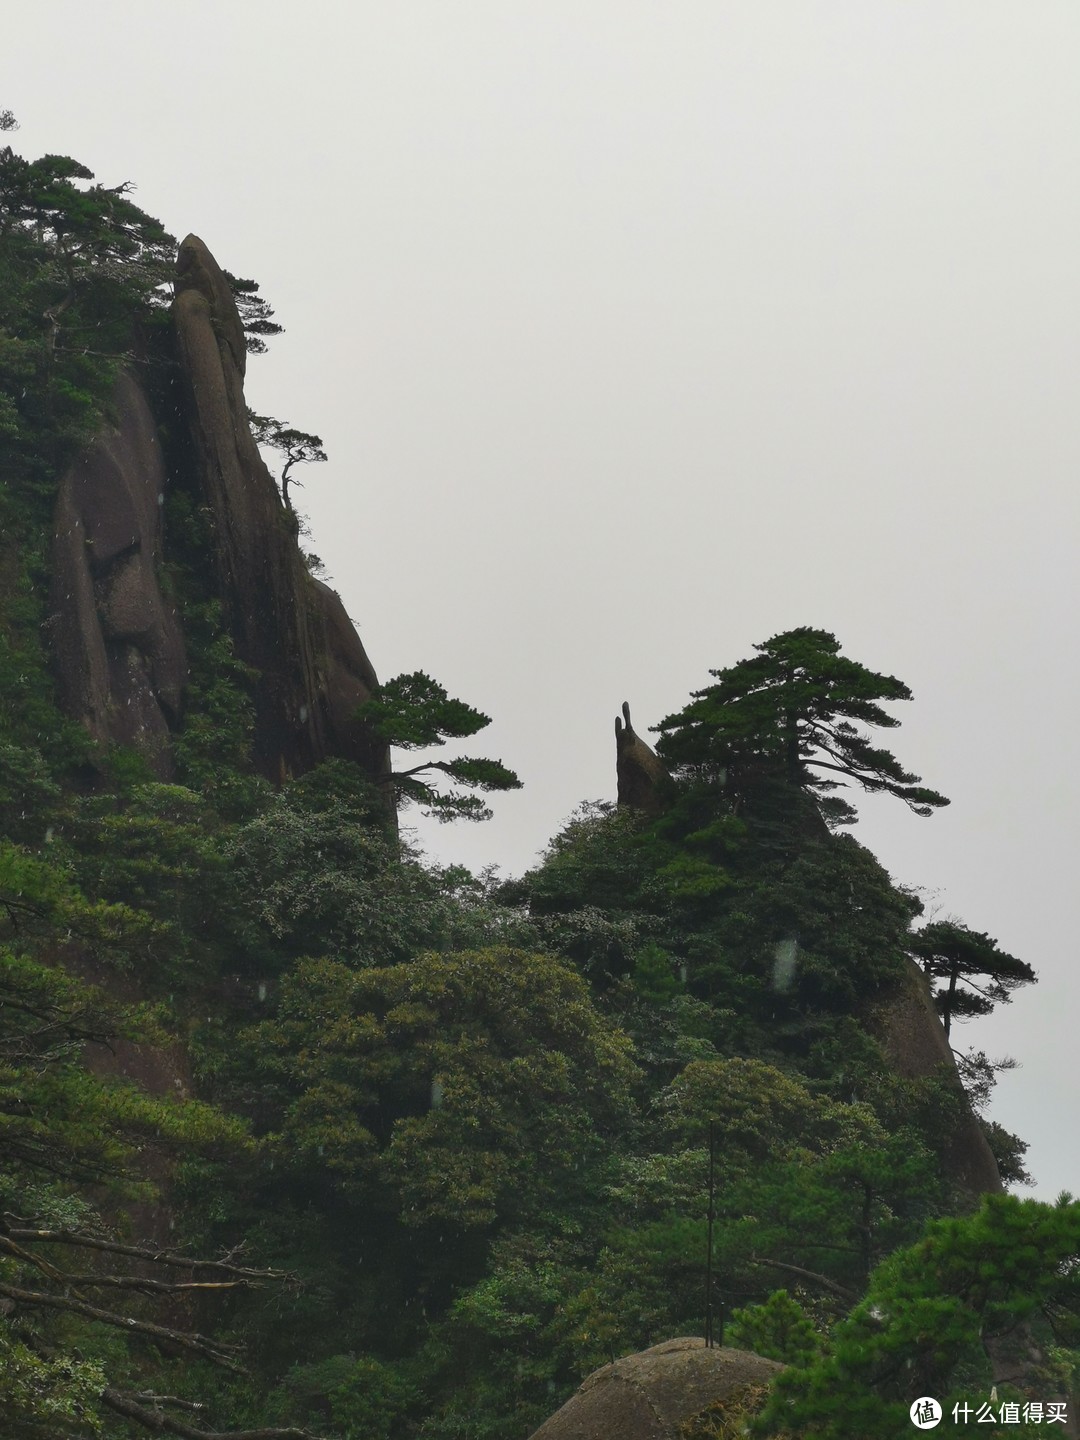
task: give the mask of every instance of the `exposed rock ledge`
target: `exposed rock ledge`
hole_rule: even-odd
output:
[[[309,576],[297,543],[296,526],[250,434],[243,388],[246,354],[243,328],[226,278],[202,241],[191,235],[180,246],[173,317],[179,366],[178,396],[189,440],[190,474],[168,476],[150,406],[136,378],[122,375],[116,391],[117,425],[103,432],[62,480],[57,501],[49,634],[62,705],[100,741],[133,745],[142,751],[162,778],[172,774],[171,734],[182,722],[187,669],[182,625],[162,583],[162,507],[169,484],[181,483],[198,495],[210,519],[216,588],[237,654],[255,670],[255,764],[274,781],[302,772],[328,757],[353,759],[374,779],[388,769],[386,752],[353,717],[377,683],[374,670],[337,594]]]

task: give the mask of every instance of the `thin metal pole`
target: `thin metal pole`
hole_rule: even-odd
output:
[[[714,1201],[715,1187],[714,1167],[715,1163],[715,1121],[709,1121],[709,1158],[707,1236],[706,1296],[705,1317],[705,1348],[713,1348],[712,1293]]]

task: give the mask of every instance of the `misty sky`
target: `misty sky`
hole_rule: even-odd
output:
[[[994,1116],[1028,1140],[1040,1198],[1080,1188],[1080,1135],[1074,1122],[1080,785],[1076,643],[1080,318],[1080,11],[1073,0],[741,0],[542,0],[384,0],[380,3],[56,0],[5,7],[0,102],[19,118],[18,152],[73,154],[108,184],[136,181],[135,200],[178,236],[194,230],[232,272],[257,279],[287,330],[248,370],[252,407],[322,436],[330,457],[296,498],[381,676],[422,668],[495,719],[472,748],[505,759],[526,782],[486,826],[419,827],[431,855],[519,874],[582,799],[614,796],[613,718],[625,698],[642,733],[758,642],[798,624],[834,630],[849,656],[907,681],[916,696],[885,743],[954,804],[928,820],[885,798],[864,801],[857,833],[899,881],[922,888],[929,913],[989,932],[1042,977],[994,1017],[960,1028],[959,1042],[1022,1062],[999,1086]]]

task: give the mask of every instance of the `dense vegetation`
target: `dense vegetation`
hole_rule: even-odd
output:
[[[51,502],[63,468],[105,418],[118,365],[164,366],[169,347],[162,302],[173,241],[126,197],[61,156],[30,163],[0,151],[0,344],[3,547],[0,557],[0,1403],[8,1436],[319,1435],[335,1440],[518,1440],[553,1411],[593,1367],[702,1324],[710,1123],[716,1179],[714,1302],[727,1339],[792,1363],[762,1426],[803,1436],[908,1434],[905,1396],[986,1395],[986,1340],[1026,1326],[1066,1385],[1073,1362],[1080,1209],[996,1196],[978,1210],[949,1184],[947,1158],[964,1100],[947,1074],[904,1081],[885,1062],[872,1017],[916,958],[951,1022],[979,1015],[1034,975],[958,920],[915,929],[922,908],[842,826],[856,818],[836,784],[888,792],[925,814],[945,803],[869,737],[907,687],[842,656],[834,637],[806,628],[773,638],[658,727],[672,782],[657,816],[584,804],[529,874],[509,882],[421,863],[392,827],[382,795],[351,765],[336,760],[275,789],[253,773],[246,677],[220,625],[190,500],[170,498],[167,569],[183,610],[194,675],[171,784],[153,780],[136,753],[99,750],[57,710],[41,631]],[[475,732],[485,719],[418,674],[383,688],[368,716],[401,752]],[[484,813],[475,796],[435,790],[430,772],[483,791],[517,783],[498,761],[426,761],[397,773],[398,793],[450,817]],[[987,1126],[1005,1178],[1023,1182],[1023,1142]],[[994,1066],[976,1051],[963,1064],[973,1103],[985,1105]],[[273,331],[265,306],[250,316],[255,336]]]

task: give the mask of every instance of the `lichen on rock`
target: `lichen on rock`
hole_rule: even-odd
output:
[[[750,1352],[726,1347],[707,1347],[701,1337],[680,1337],[617,1360],[590,1374],[572,1397],[533,1434],[530,1440],[684,1440],[689,1435],[710,1434],[701,1427],[707,1421],[714,1434],[724,1417],[741,1422],[756,1399],[763,1403],[770,1381],[785,1368],[781,1364]]]

